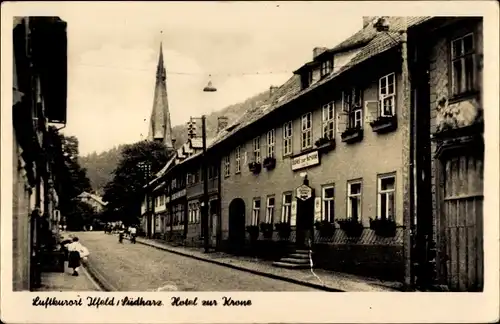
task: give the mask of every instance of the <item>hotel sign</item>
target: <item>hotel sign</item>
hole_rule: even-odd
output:
[[[293,171],[312,166],[316,165],[320,163],[319,158],[319,154],[317,150],[303,155],[298,156],[292,159],[292,169]]]
[[[182,197],[186,195],[186,189],[184,189],[171,195],[171,199],[172,201]]]
[[[297,198],[303,200],[301,201],[305,201],[308,199],[312,197],[312,188],[306,185],[302,185],[297,188],[296,189],[296,196]]]

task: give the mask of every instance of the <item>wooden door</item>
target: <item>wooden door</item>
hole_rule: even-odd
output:
[[[442,161],[444,179],[442,208],[445,246],[445,266],[447,282],[451,291],[482,291],[483,287],[483,156],[470,154],[454,156]]]

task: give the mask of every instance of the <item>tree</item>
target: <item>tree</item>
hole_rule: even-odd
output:
[[[121,220],[126,224],[137,224],[139,221],[141,203],[143,199],[144,191],[143,187],[146,183],[146,179],[139,166],[139,162],[149,162],[151,165],[151,177],[163,167],[173,152],[168,150],[162,143],[147,141],[143,141],[133,144],[127,145],[122,149],[121,158],[116,168],[113,172],[113,179],[105,185],[103,199],[108,202],[106,209],[102,216],[104,221],[110,221]]]
[[[90,216],[94,214],[87,210],[86,207],[80,206],[77,196],[85,191],[91,192],[90,181],[86,174],[86,169],[81,167],[79,163],[78,139],[73,136],[65,136],[59,133],[56,128],[50,127],[47,135],[47,139],[50,144],[48,154],[50,158],[54,175],[54,180],[55,188],[58,193],[59,201],[59,209],[62,215],[66,217],[67,223],[80,224],[80,218],[85,216],[74,216],[85,212]],[[71,221],[71,217],[79,218]]]

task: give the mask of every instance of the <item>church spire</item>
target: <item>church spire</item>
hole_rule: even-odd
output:
[[[160,43],[159,57],[156,74],[156,82],[154,94],[154,100],[149,129],[148,140],[153,141],[158,141],[164,143],[167,148],[173,149],[173,145],[171,123],[170,117],[166,84],[166,71],[164,65],[162,46],[162,43]]]

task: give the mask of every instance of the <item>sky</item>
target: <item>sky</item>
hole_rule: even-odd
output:
[[[81,155],[107,150],[117,145],[136,142],[146,137],[152,108],[156,68],[160,45],[162,41],[167,77],[167,88],[172,125],[185,124],[190,116],[196,117],[242,101],[253,95],[269,89],[270,85],[281,85],[291,76],[293,71],[312,59],[313,47],[332,47],[362,27],[362,16],[351,8],[343,8],[340,2],[224,2],[110,3],[80,3],[66,8],[63,4],[59,16],[68,23],[68,121],[63,133],[78,137]],[[210,93],[201,91],[210,79],[219,91]]]

